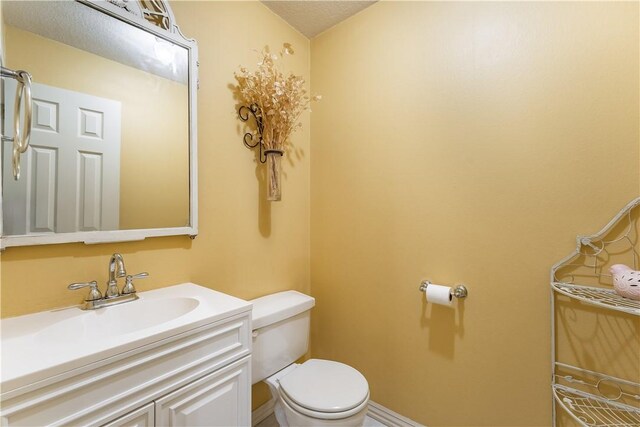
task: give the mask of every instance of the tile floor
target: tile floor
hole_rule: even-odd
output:
[[[268,417],[255,426],[257,427],[279,427],[274,414],[273,414]],[[386,427],[385,425],[374,419],[366,415],[363,427]]]
[[[366,416],[365,419],[363,426],[364,427],[386,427],[386,425],[368,416]]]

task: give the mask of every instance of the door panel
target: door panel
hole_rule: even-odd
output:
[[[5,234],[16,235],[103,230],[115,230],[119,228],[120,153],[121,147],[121,102],[35,83],[32,85],[33,107],[33,120],[30,147],[21,157],[21,179],[16,182],[12,176],[12,142],[3,143],[4,224]],[[12,107],[16,87],[16,81],[5,79],[5,105]],[[13,108],[6,108],[5,127],[8,135],[13,135]]]
[[[58,174],[57,167],[57,149],[34,146],[30,155],[31,165],[26,169],[31,171],[30,182],[31,180],[31,213],[32,217],[30,222],[32,225],[31,229],[35,232],[55,232],[55,210],[57,179]]]
[[[103,159],[101,154],[78,152],[80,166],[79,171],[79,183],[78,224],[79,230],[86,231],[100,230],[101,218],[100,219],[102,201],[101,192],[102,185]]]

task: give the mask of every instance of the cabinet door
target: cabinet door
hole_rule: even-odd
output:
[[[194,427],[199,426],[208,427],[249,426],[250,422],[250,356],[195,381],[155,401],[156,426],[185,426]]]
[[[152,402],[123,416],[120,417],[104,425],[103,427],[154,427],[154,403]]]

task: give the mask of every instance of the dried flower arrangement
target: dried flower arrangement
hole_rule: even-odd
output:
[[[300,116],[309,106],[310,99],[304,86],[305,81],[302,77],[293,74],[285,75],[277,66],[275,62],[287,55],[293,55],[294,51],[290,43],[284,43],[281,51],[277,54],[271,53],[268,45],[260,53],[260,59],[254,72],[249,71],[243,67],[234,75],[238,83],[238,88],[242,101],[248,105],[257,105],[260,112],[263,126],[262,139],[265,149],[284,149],[292,132],[303,125],[298,121]],[[321,96],[315,96],[313,100],[319,100]]]
[[[285,75],[277,66],[278,60],[294,53],[292,46],[288,43],[284,43],[281,51],[277,54],[271,53],[268,45],[260,53],[260,58],[255,71],[251,72],[243,67],[234,76],[238,83],[237,88],[241,102],[249,107],[258,122],[258,131],[253,131],[253,138],[259,140],[261,151],[264,149],[268,166],[269,190],[269,200],[280,200],[280,158],[287,147],[291,133],[303,126],[299,120],[302,113],[309,109],[310,100],[320,100],[321,96],[309,97],[304,86],[305,81],[302,77],[292,74]],[[255,145],[248,145],[245,138],[245,144],[251,147]],[[242,120],[246,119],[239,113]]]

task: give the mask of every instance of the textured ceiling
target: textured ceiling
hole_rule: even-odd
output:
[[[361,1],[339,0],[332,1],[316,0],[296,1],[262,0],[264,4],[303,34],[309,38],[312,38],[331,27],[378,1]]]

